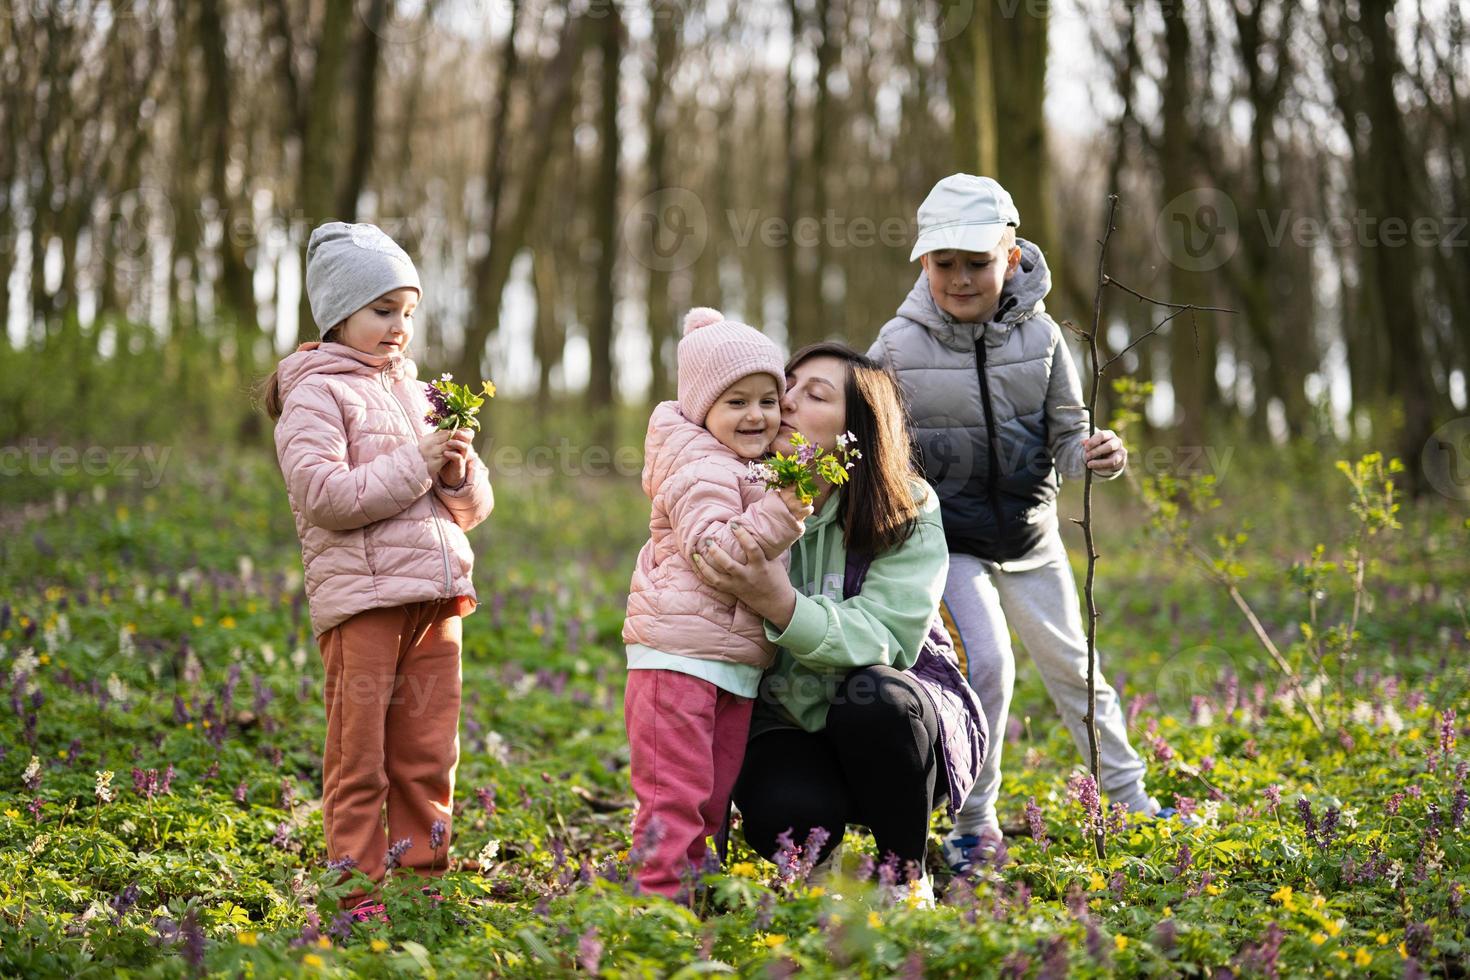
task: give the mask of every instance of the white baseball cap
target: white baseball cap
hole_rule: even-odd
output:
[[[918,236],[909,261],[931,252],[948,249],[987,253],[997,245],[1007,227],[1019,227],[1019,214],[1008,192],[992,178],[959,173],[944,178],[935,185],[918,209]]]

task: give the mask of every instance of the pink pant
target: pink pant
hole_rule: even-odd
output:
[[[706,838],[720,831],[744,756],[754,701],[723,690],[700,678],[669,669],[629,670],[625,695],[625,722],[630,743],[632,781],[639,805],[633,828],[633,848],[643,859],[636,872],[641,889],[674,898],[688,875],[698,875],[707,852]],[[649,848],[651,823],[657,843]]]

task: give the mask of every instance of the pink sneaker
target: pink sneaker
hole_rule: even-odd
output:
[[[362,922],[377,921],[388,922],[385,905],[370,899],[364,899],[350,910],[349,914],[354,922]]]

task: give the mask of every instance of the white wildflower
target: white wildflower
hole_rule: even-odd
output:
[[[105,803],[113,800],[113,791],[111,787],[111,783],[115,775],[113,771],[107,770],[96,771],[96,780],[94,788],[94,792],[99,802]]]

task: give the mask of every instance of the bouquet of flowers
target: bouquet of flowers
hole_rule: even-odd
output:
[[[425,420],[440,430],[456,430],[465,427],[479,432],[480,426],[476,416],[485,399],[495,397],[495,385],[489,381],[483,381],[478,394],[468,386],[456,384],[449,373],[445,373],[438,379],[426,385],[426,394],[432,410],[425,415]]]
[[[831,485],[841,485],[848,481],[848,472],[863,455],[855,445],[855,438],[850,431],[837,436],[837,451],[833,453],[821,450],[798,432],[793,432],[789,440],[796,451],[792,454],[774,453],[766,460],[750,462],[748,479],[751,484],[762,484],[768,489],[794,488],[798,498],[803,504],[810,504],[816,495],[815,477],[819,476]]]

